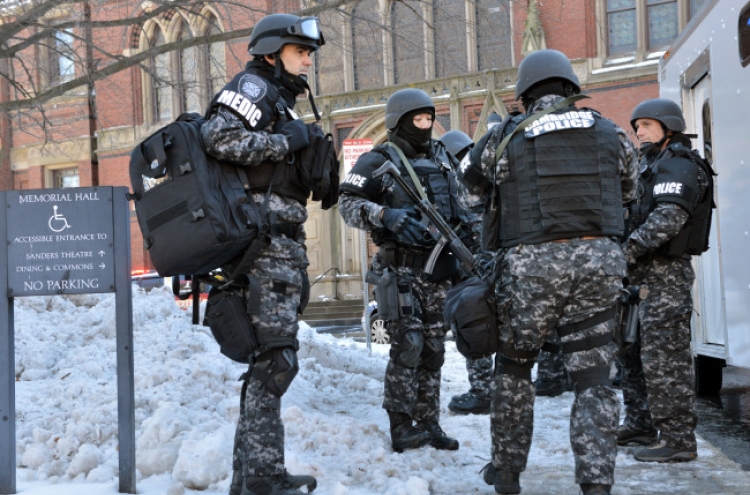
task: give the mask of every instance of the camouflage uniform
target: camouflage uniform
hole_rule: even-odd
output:
[[[253,193],[254,200],[261,206],[266,200],[268,209],[274,215],[276,224],[294,225],[298,234],[292,238],[283,233],[271,234],[270,244],[261,251],[247,275],[257,280],[260,286],[260,313],[252,316],[253,326],[260,339],[284,337],[290,342],[296,342],[303,284],[307,283],[306,269],[308,265],[303,224],[307,219],[307,210],[303,202],[272,192],[268,196],[262,192]],[[243,385],[239,419],[236,431],[233,455],[233,468],[236,473],[241,472],[244,478],[278,476],[284,473],[284,430],[280,415],[281,397],[269,391],[263,380],[252,374],[252,364]],[[235,114],[223,107],[217,107],[202,128],[204,145],[208,154],[220,160],[251,169],[263,163],[284,161],[289,152],[287,137],[273,132],[274,118],[265,128],[250,130]],[[288,95],[287,101],[294,101],[293,95]]]
[[[345,177],[340,188],[339,211],[346,225],[373,233],[374,240],[381,250],[373,256],[370,269],[380,276],[387,267],[396,274],[399,290],[400,318],[389,321],[390,359],[386,367],[383,406],[391,418],[392,440],[397,451],[398,435],[394,433],[395,415],[403,415],[401,421],[407,421],[407,417],[417,422],[416,429],[422,424],[430,423],[435,425],[439,422],[441,370],[444,358],[444,340],[447,329],[443,316],[446,292],[459,272],[440,282],[432,281],[423,271],[424,266],[410,266],[399,260],[400,253],[414,252],[415,247],[405,244],[400,240],[392,240],[392,234],[385,227],[380,216],[385,209],[392,208],[391,198],[398,194],[401,187],[387,174],[380,179],[371,178],[371,173],[388,159],[382,154],[388,147],[381,147],[360,157],[351,173]],[[417,170],[434,167],[435,172],[441,169],[449,186],[436,201],[444,205],[449,202],[455,203],[456,179],[452,169],[455,165],[444,151],[442,143],[430,140],[430,151],[417,151],[405,140],[391,132],[388,139],[399,146]],[[401,360],[401,353],[413,348],[404,343],[406,336],[421,333],[421,353],[415,366]],[[430,442],[437,448],[458,448],[458,443],[438,432],[445,442]],[[434,183],[424,178],[422,185],[429,195],[438,194],[433,191]],[[360,189],[347,183],[351,177],[365,177],[357,183],[366,185]],[[430,245],[419,248],[420,258],[425,260],[431,249]],[[462,231],[465,238],[472,239],[471,226]],[[391,249],[397,259],[387,259],[385,253]],[[392,163],[401,163],[400,158],[391,156]],[[423,164],[435,161],[442,162],[440,166]],[[467,212],[462,212],[463,218],[471,223]],[[408,293],[402,293],[402,287],[408,287]]]
[[[494,374],[494,360],[492,356],[488,356],[475,359],[466,358],[466,368],[471,392],[480,392],[491,395],[491,386]]]
[[[639,306],[639,340],[621,360],[624,369],[622,385],[626,416],[622,427],[636,431],[658,430],[661,441],[667,446],[675,449],[695,452],[697,446],[694,432],[697,420],[694,410],[694,397],[690,323],[693,306],[691,289],[695,276],[689,256],[666,256],[659,253],[659,248],[666,244],[682,230],[689,218],[688,212],[678,204],[661,201],[640,226],[631,233],[623,246],[629,266],[629,278],[634,285],[645,284],[649,290],[648,296]],[[685,159],[686,166],[696,170],[699,198],[707,186],[707,178],[701,169]],[[641,174],[653,168],[663,155],[663,151],[656,159],[642,159]]]
[[[565,367],[575,383],[583,370],[609,370],[616,351],[616,344],[612,341],[614,320],[605,316],[614,305],[625,273],[625,261],[618,242],[608,237],[580,237],[532,244],[520,244],[503,250],[496,284],[501,352],[514,354],[503,358],[504,373],[496,376],[491,415],[492,464],[487,471],[519,473],[525,470],[533,429],[534,386],[531,381],[508,370],[508,366],[530,368],[535,354],[552,335],[565,326],[572,325],[577,329],[562,337],[563,345],[590,339],[599,343],[596,347],[564,353]],[[575,458],[575,477],[578,484],[613,485],[616,453],[616,434],[620,407],[617,395],[608,384],[600,383],[577,390],[571,413],[570,436]],[[497,185],[511,180],[509,151],[505,149],[499,160],[495,160],[495,151],[503,136],[501,126],[492,130],[482,149],[479,166],[484,177],[494,177]],[[614,125],[620,143],[619,176],[624,204],[634,197],[637,169],[633,145],[623,130]],[[470,204],[486,201],[490,191],[470,186],[459,196]],[[550,95],[539,98],[528,111],[529,115],[548,107],[563,97]],[[577,328],[574,323],[587,321],[586,328]],[[462,169],[470,164],[465,158],[461,165]],[[485,473],[485,482],[493,479]]]

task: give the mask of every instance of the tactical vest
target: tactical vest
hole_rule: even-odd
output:
[[[621,146],[613,123],[590,111],[587,127],[572,126],[565,120],[575,108],[550,114],[546,124],[548,128],[534,137],[526,136],[531,133],[520,130],[510,140],[507,149],[510,171],[509,179],[496,188],[496,202],[500,215],[495,228],[500,247],[510,247],[521,244],[531,244],[567,238],[587,236],[621,236],[624,228],[619,165]],[[512,131],[527,115],[519,115],[512,120],[506,132]]]
[[[451,161],[443,147],[433,144],[433,157],[408,158],[429,200],[449,224],[454,226],[466,221],[465,214],[456,201],[457,191],[455,173],[447,168]],[[374,200],[386,207],[417,211],[417,207],[400,187],[396,187]],[[408,183],[412,183],[411,177],[396,150],[389,146],[381,145],[372,150],[387,155],[389,160],[395,164]],[[375,228],[372,232],[372,237],[375,244],[381,246],[389,241],[396,241],[396,236],[389,230],[382,228]]]
[[[699,255],[707,250],[711,224],[712,210],[715,206],[713,199],[713,172],[710,166],[695,150],[691,150],[678,143],[669,145],[661,156],[639,176],[639,201],[630,208],[638,227],[642,225],[659,203],[665,202],[677,204],[689,213],[690,217],[679,233],[659,248],[657,252],[663,255],[677,257],[684,255]],[[701,168],[707,179],[705,191],[700,191],[698,172],[695,167]]]
[[[272,126],[277,128],[279,121],[289,121],[289,112],[293,107],[280,96],[279,89],[262,77],[254,67],[248,67],[242,72],[236,75],[213,99],[207,112],[209,116],[214,107],[221,107],[230,111],[244,123],[247,129],[254,131],[269,130]],[[271,191],[280,196],[292,198],[305,205],[310,194],[311,190],[303,184],[300,166],[295,155],[291,154],[279,162],[265,161],[253,167],[249,178],[253,192],[266,193],[271,185]]]

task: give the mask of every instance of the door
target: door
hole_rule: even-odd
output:
[[[694,343],[726,346],[726,335],[724,317],[724,297],[721,270],[721,246],[719,242],[718,222],[719,208],[713,211],[712,225],[709,240],[709,250],[698,257],[694,257],[694,265],[696,272],[696,280],[693,288],[694,310],[693,321]],[[697,134],[697,139],[694,143],[700,154],[710,162],[715,172],[719,172],[721,165],[713,163],[712,146],[713,126],[711,92],[711,74],[708,70],[687,92],[685,110],[688,128],[687,132]],[[716,357],[725,358],[725,349],[716,349],[718,354],[711,353]],[[720,199],[715,185],[714,196],[718,207]]]

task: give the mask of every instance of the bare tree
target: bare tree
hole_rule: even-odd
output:
[[[51,99],[75,89],[84,87],[135,66],[150,70],[145,62],[158,55],[195,46],[247,37],[251,34],[254,21],[270,13],[269,9],[259,6],[272,2],[252,1],[234,1],[208,2],[198,0],[150,0],[146,2],[130,0],[0,0],[0,78],[10,85],[14,97],[0,102],[0,111],[39,108]],[[206,3],[211,3],[232,14],[233,24],[241,27],[210,35],[200,35],[131,53],[111,49],[100,41],[103,37],[97,31],[119,36],[151,19],[180,12],[197,15]],[[324,10],[335,9],[361,0],[320,0],[294,13],[301,15],[314,15]],[[40,53],[46,55],[47,60],[56,59],[69,62],[68,67],[46,67],[40,64]],[[64,72],[55,74],[55,70]]]

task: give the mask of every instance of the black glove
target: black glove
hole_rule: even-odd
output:
[[[383,212],[381,219],[385,227],[396,234],[399,241],[411,245],[420,245],[425,243],[425,240],[430,234],[424,226],[413,218],[409,216],[405,210],[386,208]]]
[[[286,136],[290,152],[294,152],[309,146],[308,130],[303,120],[297,119],[284,123],[279,129],[279,133]]]

